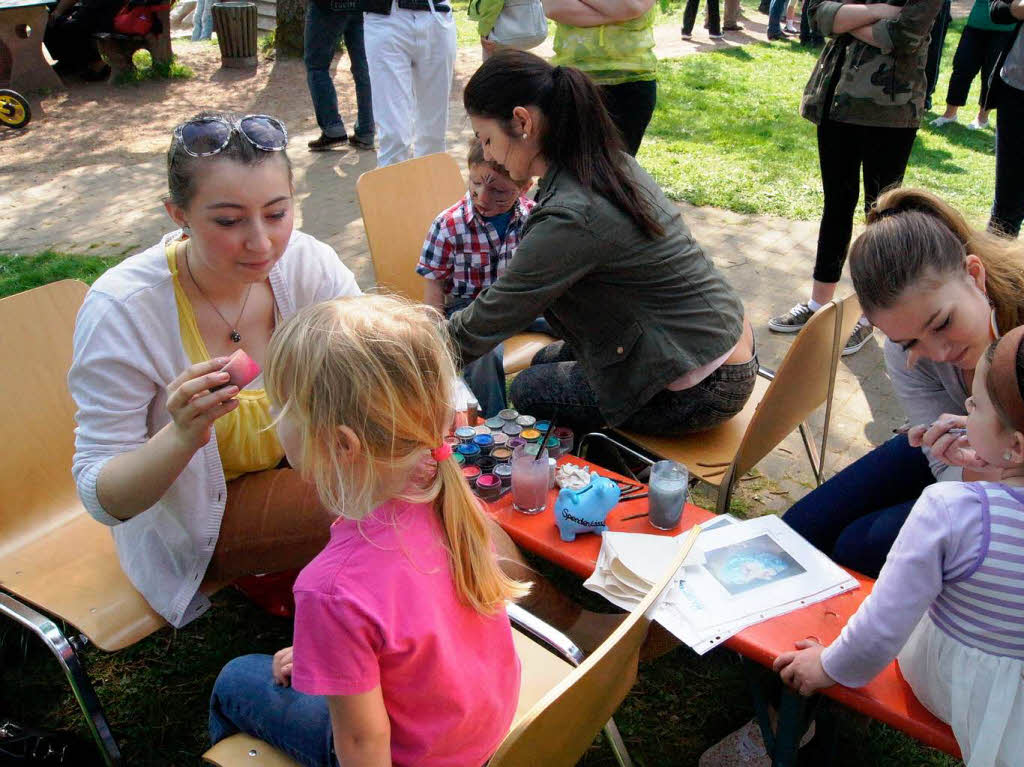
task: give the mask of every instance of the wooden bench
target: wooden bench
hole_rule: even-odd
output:
[[[100,54],[111,70],[108,82],[116,82],[121,75],[134,71],[133,55],[137,50],[146,49],[150,53],[154,64],[169,66],[172,60],[170,8],[156,12],[156,24],[153,32],[146,35],[128,35],[111,32],[103,32],[94,34]]]
[[[769,668],[780,653],[793,649],[793,643],[801,638],[814,637],[826,645],[832,642],[873,588],[874,579],[852,572],[861,588],[748,627],[729,639],[725,645],[750,663]],[[862,688],[852,689],[837,685],[820,691],[822,696],[904,732],[928,746],[957,757],[962,756],[951,728],[931,714],[916,698],[894,661],[877,677]],[[520,547],[585,578],[593,573],[601,547],[601,537],[596,535],[579,535],[574,542],[563,542],[551,517],[555,491],[551,491],[547,510],[533,516],[513,511],[510,493],[485,506],[488,512]],[[783,693],[778,732],[774,735],[769,732],[765,740],[776,767],[788,767],[795,764],[797,745],[813,712],[815,699],[807,700],[787,690]],[[641,499],[618,506],[609,513],[608,530],[650,534],[676,535],[712,517],[710,512],[688,503],[678,528],[660,533],[642,517],[623,521],[623,517],[648,512],[648,500]],[[766,699],[752,683],[751,690],[762,728],[767,724]],[[564,456],[558,462],[589,463],[574,456]],[[619,474],[602,469],[602,475],[623,479]]]

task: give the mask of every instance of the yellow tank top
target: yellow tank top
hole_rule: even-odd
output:
[[[268,428],[273,421],[265,391],[261,389],[243,389],[237,396],[239,407],[217,419],[214,424],[218,448],[226,480],[230,481],[246,473],[271,469],[277,466],[284,457],[284,451],[273,428]],[[180,283],[177,267],[177,257],[184,244],[181,240],[167,243],[165,251],[173,282],[183,348],[193,364],[209,359],[210,355],[200,334],[192,306]],[[262,376],[256,380],[262,382]]]

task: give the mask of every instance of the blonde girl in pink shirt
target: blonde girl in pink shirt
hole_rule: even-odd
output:
[[[222,670],[211,697],[210,730],[213,743],[237,731],[258,735],[306,765],[484,765],[510,727],[518,698],[520,669],[504,604],[525,594],[525,587],[502,573],[493,550],[485,518],[444,441],[453,418],[451,388],[457,376],[443,322],[434,310],[388,296],[364,296],[325,302],[300,311],[277,330],[268,349],[267,392],[277,411],[278,432],[290,463],[316,485],[322,504],[337,515],[328,545],[301,573],[295,584],[296,613],[293,646],[270,656],[250,655],[235,659]]]

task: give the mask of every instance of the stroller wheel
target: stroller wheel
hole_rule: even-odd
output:
[[[31,121],[31,111],[29,103],[17,92],[6,89],[0,89],[0,125],[18,129],[25,127]]]

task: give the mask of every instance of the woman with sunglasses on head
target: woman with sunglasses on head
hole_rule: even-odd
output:
[[[83,504],[96,519],[111,526],[123,569],[153,608],[175,627],[190,622],[210,606],[203,587],[251,573],[296,568],[306,563],[326,544],[331,518],[321,507],[314,491],[289,468],[278,468],[284,457],[259,377],[239,390],[222,370],[230,354],[241,348],[261,367],[275,326],[301,308],[326,299],[360,294],[353,276],[330,247],[294,229],[294,201],[285,127],[273,117],[203,113],[176,127],[167,158],[169,192],[164,207],[179,228],[153,246],[110,269],[92,286],[78,315],[69,385],[78,409],[73,471]]]

